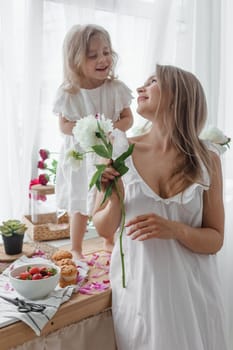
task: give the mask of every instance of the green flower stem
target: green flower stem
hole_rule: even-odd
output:
[[[122,195],[120,191],[117,183],[117,179],[114,179],[114,182],[117,194],[119,198],[120,202],[122,216],[120,230],[120,234],[119,238],[120,242],[120,254],[121,258],[122,274],[122,284],[123,288],[126,288],[125,279],[125,270],[124,257],[123,246],[122,241],[126,215],[125,214],[125,210],[124,201]]]

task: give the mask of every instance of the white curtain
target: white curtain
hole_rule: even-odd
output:
[[[56,117],[52,113],[52,104],[56,89],[61,82],[62,72],[62,44],[65,33],[75,23],[96,23],[105,27],[111,35],[113,46],[120,56],[117,71],[118,75],[133,91],[136,98],[135,90],[154,69],[156,62],[174,64],[194,72],[200,79],[206,92],[209,109],[209,123],[214,124],[223,130],[228,136],[233,137],[233,99],[231,95],[233,90],[233,50],[232,46],[233,16],[233,5],[231,0],[67,0],[0,0],[0,108],[1,112],[0,149],[1,168],[0,175],[0,219],[12,217],[21,217],[28,209],[28,185],[31,178],[37,175],[37,161],[39,148],[46,148],[55,152],[59,150],[61,141]],[[225,297],[227,301],[229,321],[228,323],[229,335],[233,334],[233,302],[231,298],[231,292],[233,272],[233,241],[231,233],[233,225],[232,209],[233,205],[233,147],[223,155],[224,184],[226,216],[226,231],[224,247],[220,255]],[[139,124],[143,121],[135,114],[135,124]],[[233,350],[233,339],[231,341]]]
[[[42,4],[40,0],[31,1],[3,0],[0,4],[0,106],[1,115],[0,146],[1,171],[0,178],[0,218],[20,218],[28,201],[28,189],[33,161],[33,149],[38,142],[38,131],[40,123],[39,117],[40,107],[41,72],[42,70],[41,60],[42,52]]]
[[[1,112],[0,153],[2,164],[2,169],[0,173],[0,219],[5,219],[10,217],[19,218],[28,211],[28,188],[30,179],[37,176],[38,171],[37,166],[39,148],[46,148],[53,152],[58,152],[61,141],[56,117],[52,113],[53,99],[57,88],[61,82],[62,72],[62,43],[66,32],[75,23],[97,23],[104,26],[110,33],[115,50],[119,53],[118,76],[129,85],[135,94],[136,87],[141,84],[154,69],[157,59],[174,61],[175,55],[176,0],[166,0],[162,2],[155,0],[128,0],[122,1],[106,0],[0,0],[0,102]]]

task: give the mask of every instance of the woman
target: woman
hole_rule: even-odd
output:
[[[216,258],[216,254],[222,247],[224,236],[224,210],[222,192],[222,176],[219,156],[212,151],[213,147],[199,139],[199,135],[205,123],[207,115],[206,100],[201,84],[193,74],[175,67],[158,65],[156,71],[138,91],[138,113],[151,122],[151,129],[145,134],[128,140],[135,144],[132,157],[127,160],[128,172],[118,181],[124,199],[126,211],[126,222],[123,243],[126,272],[126,289],[121,286],[121,267],[119,247],[119,239],[116,243],[112,254],[110,275],[112,288],[112,310],[118,350],[227,350],[225,331],[224,315],[220,292]],[[121,210],[118,196],[115,191],[104,205],[100,205],[107,185],[119,174],[109,165],[102,178],[102,191],[98,195],[93,220],[100,235],[111,238],[117,230],[121,220]]]

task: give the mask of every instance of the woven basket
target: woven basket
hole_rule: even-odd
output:
[[[69,219],[67,214],[62,215],[61,217],[57,219],[58,224],[54,224],[54,218],[56,217],[56,213],[50,213],[48,214],[38,214],[38,223],[32,223],[30,215],[25,215],[23,218],[24,223],[26,224],[28,228],[26,232],[32,240],[37,241],[44,241],[55,240],[70,237],[69,230]]]

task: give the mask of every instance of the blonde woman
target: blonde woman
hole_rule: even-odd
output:
[[[157,65],[156,72],[138,90],[138,113],[151,123],[151,128],[147,133],[130,139],[129,143],[135,144],[132,156],[126,160],[129,171],[118,181],[125,202],[126,214],[126,222],[123,242],[126,276],[126,288],[122,288],[119,240],[116,241],[111,258],[110,275],[112,291],[112,311],[118,350],[226,350],[225,319],[221,296],[216,254],[222,247],[224,236],[224,208],[223,204],[221,163],[218,155],[211,150],[215,148],[200,139],[199,135],[206,121],[207,112],[205,95],[198,79],[192,74],[176,67]],[[102,180],[102,192],[98,193],[93,219],[99,234],[105,237],[112,237],[119,227],[121,219],[121,210],[118,196],[115,191],[107,202],[100,206],[106,187],[119,174],[109,165],[104,174]]]
[[[64,140],[59,161],[56,182],[56,190],[57,204],[59,208],[68,210],[70,217],[70,233],[73,255],[79,259],[83,258],[82,249],[82,243],[86,228],[88,217],[90,215],[92,198],[88,198],[88,184],[90,177],[90,169],[85,159],[78,171],[73,169],[66,160],[67,151],[74,148],[78,151],[82,151],[74,140],[72,130],[77,120],[85,117],[88,115],[104,114],[106,118],[112,119],[114,126],[124,131],[128,130],[132,126],[133,122],[132,114],[130,108],[132,97],[131,92],[127,86],[121,81],[116,79],[114,71],[117,56],[112,47],[110,37],[107,31],[99,26],[90,24],[85,26],[77,25],[73,26],[67,34],[65,38],[63,47],[64,55],[64,81],[58,90],[54,106],[54,111],[59,117],[60,130],[64,136]],[[106,249],[111,250],[114,242],[109,237],[106,241]]]

